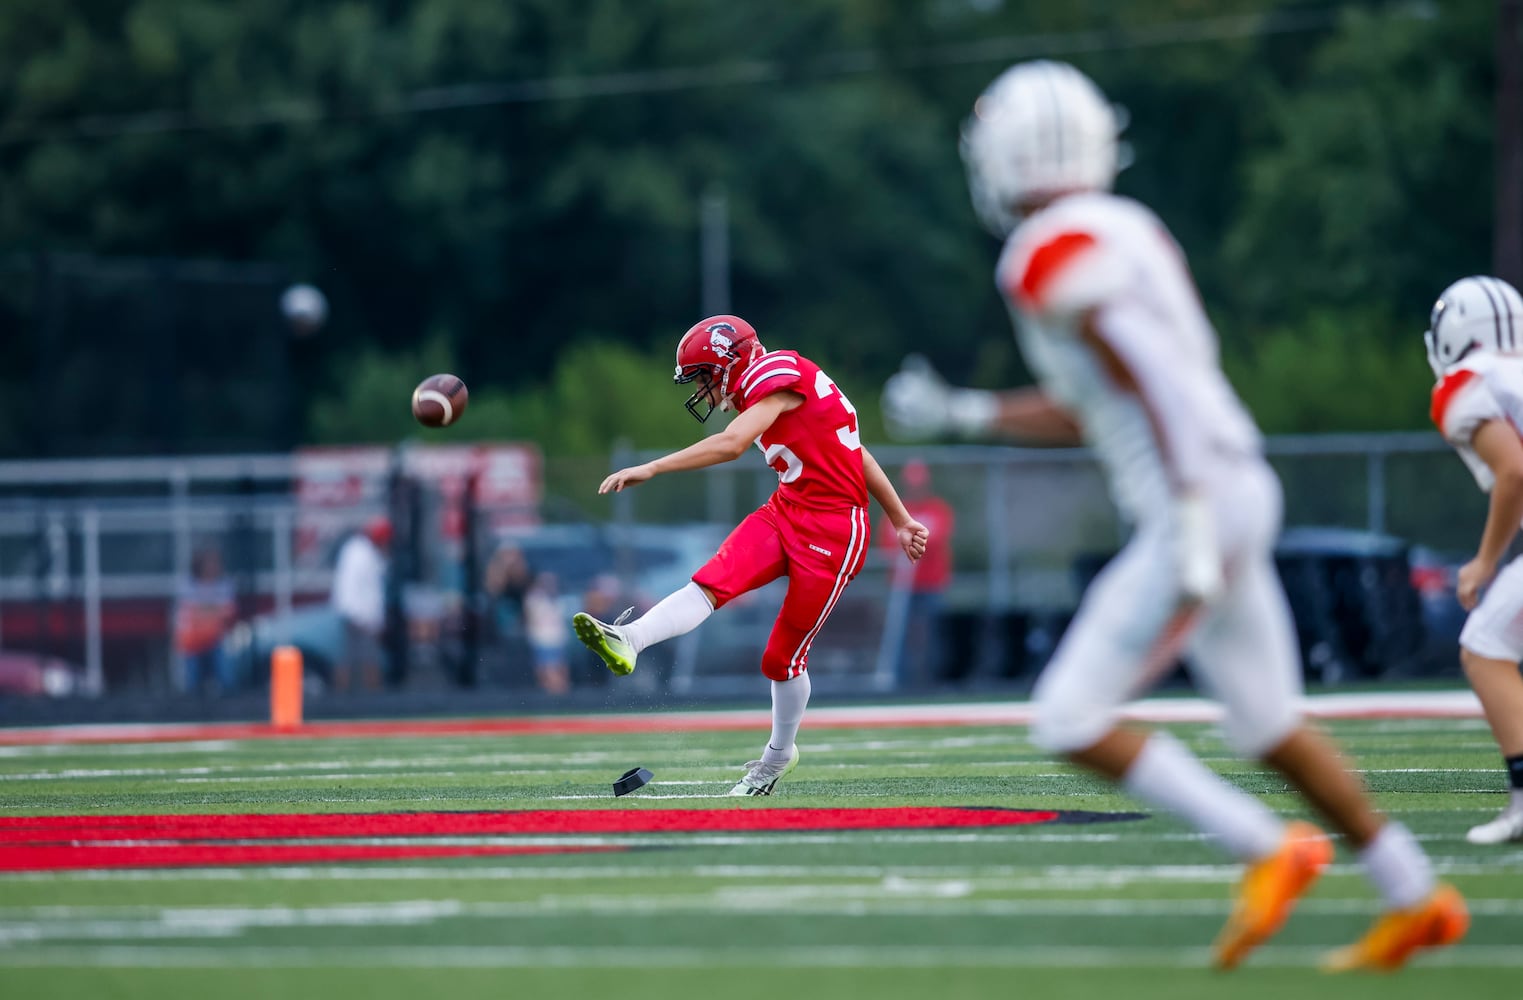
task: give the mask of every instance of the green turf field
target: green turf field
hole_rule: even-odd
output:
[[[1461,947],[1425,957],[1399,976],[1326,977],[1314,968],[1323,951],[1358,937],[1376,910],[1375,897],[1345,852],[1272,943],[1229,976],[1209,970],[1209,945],[1224,916],[1236,869],[1180,824],[1164,817],[1113,823],[915,830],[594,834],[443,838],[447,842],[593,847],[636,844],[636,851],[479,858],[0,874],[0,998],[354,996],[370,1000],[479,997],[919,997],[1312,998],[1515,998],[1523,994],[1523,845],[1481,849],[1463,841],[1465,828],[1494,814],[1503,801],[1499,756],[1480,720],[1384,720],[1327,723],[1359,762],[1383,805],[1417,832],[1442,872],[1468,895],[1475,922]],[[1137,805],[1033,752],[1022,729],[988,727],[831,729],[805,726],[802,765],[770,800],[720,798],[766,733],[690,733],[290,740],[0,748],[0,815],[446,811],[456,810],[980,806],[1121,812]],[[1211,763],[1288,814],[1298,805],[1270,775],[1232,762],[1210,726],[1172,727]],[[651,768],[656,782],[630,797],[613,799],[610,782],[635,764]]]

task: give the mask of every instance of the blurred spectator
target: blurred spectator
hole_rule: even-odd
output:
[[[652,602],[647,596],[627,587],[624,581],[614,572],[602,572],[589,581],[582,594],[582,606],[586,612],[601,620],[613,620],[626,608],[633,608],[635,614],[642,614],[650,608]],[[578,647],[574,663],[576,682],[599,686],[606,684],[610,675],[601,660],[589,650]]]
[[[344,621],[344,641],[332,678],[334,688],[341,691],[348,689],[353,673],[358,672],[362,684],[370,690],[379,689],[381,680],[381,641],[386,620],[385,603],[385,580],[392,527],[385,517],[377,517],[343,543],[338,553],[331,593],[332,607]]]
[[[894,674],[897,686],[924,687],[942,677],[943,640],[942,625],[945,593],[951,581],[952,563],[951,555],[955,516],[952,507],[932,489],[930,469],[922,459],[912,459],[903,466],[900,479],[903,502],[910,515],[929,529],[930,537],[923,558],[913,563],[895,558],[890,561],[895,568],[891,584],[896,588],[909,587],[902,639],[891,646],[897,652]],[[879,528],[879,545],[888,556],[898,556],[899,544],[894,525],[885,517]]]
[[[522,550],[512,543],[505,543],[494,552],[485,571],[484,588],[489,601],[490,617],[499,640],[509,640],[522,635],[524,628],[524,607],[525,597],[532,583],[532,573]]]
[[[214,693],[229,694],[238,687],[233,663],[222,647],[222,639],[236,617],[236,597],[233,582],[225,573],[221,553],[217,547],[210,545],[198,549],[192,556],[190,576],[182,582],[178,592],[175,619],[175,646],[180,662],[180,673],[183,689],[190,693],[203,693],[209,681],[215,684]]]
[[[648,598],[626,589],[619,576],[613,573],[600,573],[589,583],[583,595],[583,607],[595,617],[606,616],[611,619],[627,607],[633,606],[636,614],[640,614],[649,608],[651,602]]]
[[[562,606],[558,580],[554,573],[542,572],[536,575],[523,598],[525,627],[533,659],[536,681],[541,689],[550,694],[563,694],[571,689],[567,655],[570,632]]]

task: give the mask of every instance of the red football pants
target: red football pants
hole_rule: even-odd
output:
[[[814,510],[779,501],[775,496],[739,524],[692,579],[713,593],[716,609],[740,595],[763,586],[786,574],[788,589],[762,659],[762,674],[782,682],[805,671],[810,647],[847,585],[861,571],[871,539],[866,507],[830,511]]]

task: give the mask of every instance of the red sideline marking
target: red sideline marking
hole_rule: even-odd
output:
[[[533,845],[529,846],[497,845],[284,845],[167,844],[119,846],[89,845],[9,848],[0,853],[0,871],[40,871],[121,868],[225,866],[407,859],[439,857],[521,855],[624,851],[624,846]]]
[[[0,817],[0,843],[32,845],[130,840],[238,840],[302,838],[400,837],[480,835],[606,834],[696,832],[800,831],[987,827],[1052,822],[1060,815],[1055,811],[979,807],[799,808],[741,809],[613,809],[446,812],[195,815],[145,815]]]
[[[266,723],[136,724],[0,730],[0,745],[26,745],[157,742],[281,738],[380,738],[467,735],[563,735],[636,733],[660,731],[722,731],[757,728],[759,716],[746,714],[727,719],[712,718],[689,724],[672,724],[670,716],[630,717],[569,716],[510,719],[391,720],[304,723],[300,728],[278,728]]]
[[[159,742],[280,738],[390,738],[477,735],[483,736],[709,732],[764,729],[772,722],[766,710],[619,714],[481,719],[416,719],[310,722],[297,729],[278,729],[266,723],[112,724],[0,729],[0,746]],[[899,727],[1027,725],[1031,718],[1030,704],[1023,701],[959,704],[878,706],[811,709],[809,726],[856,729]],[[1460,689],[1447,691],[1318,695],[1304,701],[1307,716],[1343,719],[1426,718],[1482,718],[1479,703],[1471,691]],[[1209,702],[1193,698],[1142,700],[1122,712],[1130,718],[1167,722],[1204,722],[1218,720],[1221,711]]]

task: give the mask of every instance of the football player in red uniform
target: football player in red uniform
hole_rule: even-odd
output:
[[[767,795],[796,765],[800,754],[794,741],[812,688],[807,670],[810,647],[850,582],[862,568],[872,537],[867,497],[877,501],[893,524],[899,545],[912,562],[924,554],[929,531],[909,513],[880,465],[860,442],[856,409],[825,372],[795,351],[766,351],[751,324],[736,316],[720,315],[701,320],[684,334],[677,348],[674,382],[695,386],[685,405],[697,420],[704,423],[715,409],[735,413],[726,428],[674,453],[612,473],[599,486],[599,494],[617,492],[661,474],[706,467],[737,459],[755,444],[778,475],[778,488],[760,508],[745,518],[686,586],[663,599],[637,620],[606,623],[580,612],[572,619],[577,636],[619,676],[633,672],[639,652],[655,643],[689,632],[730,600],[786,575],[788,589],[762,658],[761,671],[772,683],[772,732],[760,759],[749,763],[731,795]]]

